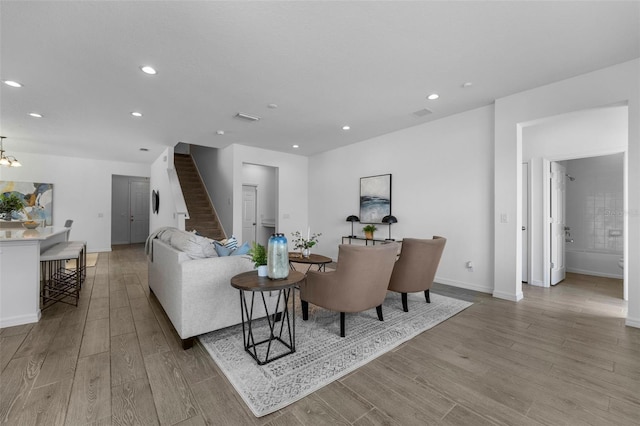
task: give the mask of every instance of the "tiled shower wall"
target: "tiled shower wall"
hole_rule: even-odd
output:
[[[570,227],[568,239],[573,241],[566,244],[567,249],[585,250],[609,253],[622,254],[623,250],[623,230],[624,218],[623,195],[623,154],[610,155],[565,161],[567,174],[575,178],[574,182],[566,179],[566,226]]]

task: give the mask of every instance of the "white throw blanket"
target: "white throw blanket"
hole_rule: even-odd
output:
[[[152,240],[160,237],[165,231],[177,229],[173,227],[161,227],[155,231],[150,234],[146,240],[145,245],[145,253],[149,260],[153,261],[153,247]]]

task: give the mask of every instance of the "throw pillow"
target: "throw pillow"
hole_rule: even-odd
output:
[[[232,251],[235,250],[238,246],[238,241],[236,237],[232,235],[231,237],[230,237],[223,243],[225,247],[231,249]]]
[[[225,246],[219,242],[218,241],[214,241],[212,245],[214,247],[215,251],[219,257],[230,256],[233,250],[230,249]]]
[[[248,253],[250,249],[248,242],[245,242],[235,250],[234,249],[231,253],[231,256],[244,255]]]

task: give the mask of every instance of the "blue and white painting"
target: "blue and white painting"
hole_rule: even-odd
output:
[[[17,195],[22,201],[24,206],[22,212],[13,212],[12,218],[16,220],[32,220],[43,221],[46,226],[52,226],[52,220],[53,184],[49,183],[20,182],[12,181],[0,181],[0,194],[8,195],[13,194]]]
[[[366,177],[361,178],[360,183],[360,223],[382,223],[382,218],[391,214],[391,174]]]

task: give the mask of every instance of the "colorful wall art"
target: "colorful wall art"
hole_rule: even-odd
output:
[[[53,224],[52,219],[53,184],[49,183],[19,182],[11,181],[0,181],[0,194],[15,194],[22,200],[24,207],[23,212],[14,212],[12,218],[16,220],[26,219],[44,221],[45,226],[50,226]]]

